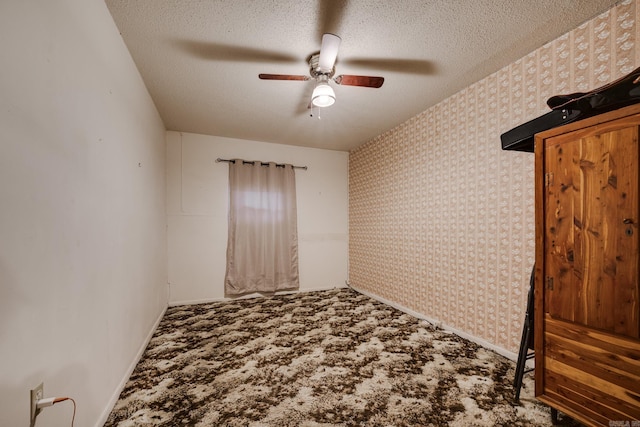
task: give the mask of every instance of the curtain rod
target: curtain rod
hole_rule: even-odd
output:
[[[216,162],[222,162],[235,163],[235,159],[226,159],[218,158],[217,157]],[[295,169],[301,169],[306,170],[309,168],[306,166],[291,166]],[[254,164],[257,162],[255,161],[250,161],[242,160],[243,164]],[[270,163],[267,162],[260,162],[261,165],[266,166]],[[284,164],[276,164],[277,167],[283,167],[286,165]]]

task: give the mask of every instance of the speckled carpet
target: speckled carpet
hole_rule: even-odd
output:
[[[533,399],[533,379],[526,375],[520,403],[513,402],[514,363],[493,352],[349,289],[324,291],[169,308],[104,426],[466,426],[551,426],[549,410]]]

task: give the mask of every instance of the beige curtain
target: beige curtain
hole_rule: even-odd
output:
[[[229,178],[230,200],[227,254],[227,265],[225,281],[225,294],[231,296],[255,292],[273,293],[278,290],[299,289],[298,263],[297,220],[295,176],[292,165],[276,166],[275,162],[263,166],[260,161],[250,162],[237,159],[229,163]]]

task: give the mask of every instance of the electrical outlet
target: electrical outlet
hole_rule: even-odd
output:
[[[35,388],[30,391],[30,427],[35,427],[35,420],[37,416],[40,411],[37,407],[37,402],[44,398],[43,383],[41,383]]]

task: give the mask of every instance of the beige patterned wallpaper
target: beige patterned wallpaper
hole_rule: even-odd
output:
[[[640,8],[636,1],[628,0],[590,21],[352,151],[349,160],[349,278],[352,286],[376,295],[511,352],[518,352],[530,272],[534,258],[534,237],[533,154],[501,151],[500,134],[547,111],[546,100],[553,95],[598,87],[633,70],[639,63],[638,39]]]

